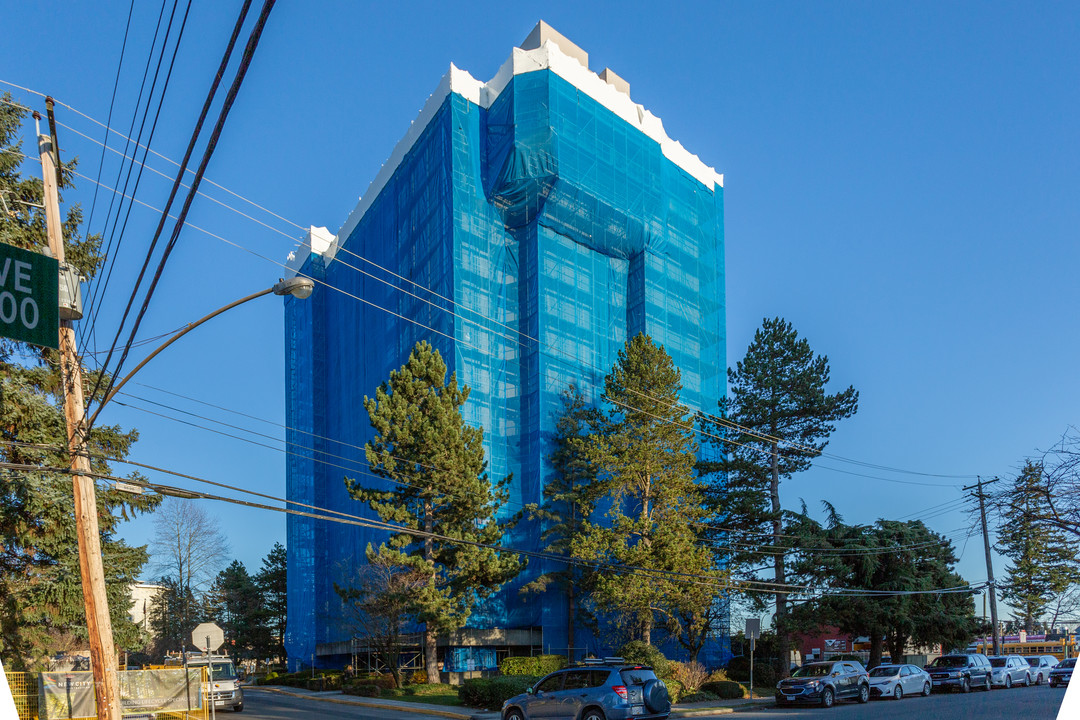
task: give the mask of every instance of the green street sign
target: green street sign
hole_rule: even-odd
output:
[[[0,242],[0,336],[58,350],[59,342],[59,291],[58,287],[59,267],[57,259]]]

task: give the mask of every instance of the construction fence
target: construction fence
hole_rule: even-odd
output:
[[[154,669],[119,671],[122,716],[129,719],[150,718],[157,720],[206,720],[209,716],[204,669],[158,668]],[[6,672],[7,682],[12,694],[19,720],[97,720],[92,672],[64,672],[40,673]]]

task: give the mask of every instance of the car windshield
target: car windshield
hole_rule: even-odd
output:
[[[1039,666],[1040,662],[1040,658],[1025,658],[1030,666],[1035,667]]]
[[[230,660],[225,662],[216,662],[210,663],[214,680],[231,680],[236,678],[236,673],[234,665]]]
[[[800,667],[792,673],[792,677],[819,677],[828,675],[832,669],[832,664],[811,664]]]
[[[1006,666],[1006,658],[990,658],[990,662],[992,666],[997,668],[1001,668]]]
[[[898,675],[900,670],[900,666],[880,666],[873,669],[869,672],[870,677],[894,677]]]
[[[1074,658],[1063,660],[1063,661],[1056,666],[1059,668],[1073,668],[1075,665],[1076,659]]]
[[[967,665],[967,658],[963,656],[943,656],[936,659],[930,663],[931,667],[941,668],[964,667]]]

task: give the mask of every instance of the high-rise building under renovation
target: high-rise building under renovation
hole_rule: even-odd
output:
[[[347,493],[343,477],[359,477],[372,485],[362,448],[373,435],[361,400],[404,363],[417,340],[429,341],[471,392],[464,409],[466,423],[482,426],[491,478],[513,477],[506,517],[543,500],[542,490],[549,477],[550,438],[563,391],[574,382],[589,400],[598,403],[605,377],[626,339],[644,331],[665,347],[682,373],[683,401],[690,409],[712,411],[726,391],[722,177],[667,135],[659,118],[631,100],[628,83],[609,70],[591,72],[585,52],[541,22],[488,83],[452,66],[337,234],[314,230],[292,261],[292,268],[319,281],[310,300],[286,299],[288,500],[333,511],[374,517]],[[365,546],[386,539],[381,531],[290,514],[288,521],[288,653],[294,665],[349,663],[358,646],[333,584],[344,582],[363,560]],[[523,596],[518,588],[553,566],[533,559],[524,574],[476,611],[463,632],[441,640],[447,670],[485,667],[504,653],[567,652],[567,601],[555,590]],[[505,541],[517,549],[542,550],[538,524],[523,520]],[[579,629],[574,654],[611,652],[602,641]],[[714,663],[726,652],[723,640],[714,647]]]

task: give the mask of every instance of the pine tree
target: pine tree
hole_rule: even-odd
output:
[[[56,646],[85,646],[87,639],[70,475],[45,469],[32,471],[4,471],[0,483],[0,652],[13,670],[41,667]],[[5,340],[0,341],[0,461],[48,468],[67,468],[69,463],[58,352]],[[108,598],[117,650],[138,650],[144,642],[137,627],[128,618],[131,588],[147,559],[145,547],[132,547],[115,537],[121,520],[154,507],[157,501],[150,495],[129,495],[98,485],[97,501]],[[39,252],[47,247],[44,213],[34,206],[43,203],[41,178],[21,175],[23,144],[18,138],[26,112],[12,104],[11,95],[4,94],[0,112],[0,242]],[[78,205],[71,205],[63,224],[66,259],[86,277],[93,278],[101,266],[100,237],[80,235],[82,212]],[[124,458],[137,438],[137,431],[96,424],[87,443],[94,473],[112,474],[103,456]],[[64,163],[64,187],[70,187],[75,162]],[[89,371],[83,375],[87,397],[98,376]]]
[[[1080,581],[1077,551],[1060,528],[1038,519],[1047,515],[1045,497],[1042,488],[1044,484],[1044,470],[1041,463],[1028,461],[1005,494],[997,499],[1003,513],[997,534],[999,552],[1010,560],[1001,589],[1001,596],[1016,610],[1016,619],[1021,622],[1027,633],[1033,633],[1035,624],[1057,596],[1063,593],[1074,583]]]
[[[255,580],[262,594],[262,602],[266,615],[266,621],[269,632],[269,645],[266,649],[265,655],[278,658],[283,662],[285,658],[284,640],[287,618],[287,556],[286,547],[276,542],[262,562],[262,567]]]
[[[399,532],[378,548],[378,555],[386,564],[423,570],[430,580],[417,594],[417,619],[425,624],[425,661],[429,682],[438,683],[437,636],[462,628],[478,601],[489,597],[521,571],[522,563],[518,555],[456,542],[460,540],[491,545],[498,544],[508,527],[496,518],[507,499],[509,477],[492,484],[484,457],[482,429],[466,425],[460,411],[470,395],[468,387],[459,387],[455,373],[446,381],[447,368],[440,354],[426,342],[417,343],[406,363],[378,387],[374,398],[365,397],[364,404],[376,436],[364,446],[371,472],[394,483],[390,489],[368,488],[352,478],[345,481],[352,496],[370,507],[383,520],[418,531],[446,536],[452,541]]]
[[[810,467],[814,457],[825,448],[837,421],[856,414],[859,393],[852,387],[831,395],[825,391],[831,375],[827,356],[815,355],[807,340],[800,337],[791,324],[781,318],[765,319],[744,356],[728,373],[729,397],[720,403],[720,416],[744,429],[732,429],[725,423],[702,418],[702,426],[708,433],[727,436],[731,441],[725,462],[703,464],[702,471],[717,472],[722,479],[714,486],[715,509],[725,527],[740,531],[779,536],[783,525],[779,491],[780,480]],[[789,671],[790,642],[784,624],[787,613],[787,593],[774,593],[778,650],[777,669],[784,678]],[[751,548],[732,553],[731,563],[738,568],[772,561],[774,583],[785,584],[785,565],[783,553],[764,553]],[[776,471],[774,475],[770,453],[775,451]]]
[[[601,420],[599,412],[588,405],[576,385],[570,385],[562,395],[563,405],[557,417],[552,442],[552,451],[548,458],[552,473],[543,490],[544,502],[539,505],[528,505],[523,514],[542,523],[541,539],[547,552],[558,555],[569,555],[574,538],[584,530],[584,520],[592,514],[592,504],[588,495],[594,476],[593,466],[589,463],[585,449],[585,440],[597,427]],[[544,592],[554,590],[565,595],[567,612],[567,645],[571,652],[575,647],[576,616],[581,612],[578,598],[592,587],[596,574],[577,564],[565,564],[543,573],[521,588],[522,593]]]
[[[269,631],[266,624],[266,613],[262,602],[263,598],[254,578],[250,575],[241,561],[235,560],[218,574],[209,590],[205,602],[208,616],[220,625],[225,635],[224,651],[235,660],[251,659],[263,656],[263,651],[269,644]]]
[[[607,506],[606,517],[589,518],[571,542],[573,555],[583,561],[631,566],[655,572],[632,579],[621,573],[604,570],[597,573],[589,594],[598,611],[615,614],[631,631],[633,638],[649,644],[658,619],[676,636],[682,636],[684,629],[679,610],[710,607],[717,592],[708,584],[691,583],[666,573],[676,572],[717,576],[711,552],[698,542],[698,529],[705,513],[695,471],[697,446],[688,409],[680,403],[681,375],[668,354],[647,335],[641,334],[627,341],[605,383],[606,413],[583,447],[593,468],[593,480],[584,493],[591,507]]]

